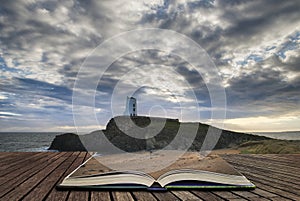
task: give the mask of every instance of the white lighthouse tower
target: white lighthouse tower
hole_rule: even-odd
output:
[[[137,116],[137,102],[135,98],[133,97],[128,97],[127,95],[126,106],[126,107],[124,115],[133,116]]]

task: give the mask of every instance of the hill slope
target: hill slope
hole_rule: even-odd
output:
[[[272,139],[272,140],[252,141],[246,142],[239,145],[239,149],[241,153],[248,154],[293,154],[300,153],[300,140],[292,140],[294,141],[288,140],[280,140]]]
[[[55,149],[61,151],[80,151],[85,150],[103,152],[111,152],[110,147],[102,140],[101,136],[102,131],[110,143],[123,150],[129,152],[154,149],[162,149],[169,145],[169,149],[184,149],[187,145],[190,150],[196,151],[200,150],[208,131],[209,125],[198,123],[182,123],[175,119],[158,118],[141,116],[134,117],[122,116],[118,116],[111,119],[108,123],[105,130],[92,132],[92,133],[80,136],[80,138],[83,143],[84,144],[78,143],[79,136],[76,140],[72,134],[64,134],[55,138],[49,149]],[[258,141],[271,139],[266,137],[224,130],[212,127],[212,128],[215,133],[220,132],[222,133],[214,149],[219,149],[236,147],[243,143],[250,141]],[[178,134],[181,128],[184,128],[184,133],[181,135]],[[191,145],[189,143],[189,139],[195,137],[195,138]],[[152,135],[154,134],[159,133],[153,137]],[[192,136],[193,132],[197,135]],[[130,135],[124,134],[129,133]]]

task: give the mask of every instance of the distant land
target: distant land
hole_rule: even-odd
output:
[[[184,126],[186,134],[178,139],[177,139],[179,143],[172,145],[171,149],[182,149],[185,142],[188,143],[188,137],[189,133],[192,133],[193,128],[198,127],[196,136],[192,144],[189,149],[191,151],[199,151],[201,148],[209,127],[207,124],[186,122],[180,122],[176,119],[169,119],[152,117],[140,116],[131,117],[127,116],[118,116],[111,119],[106,126],[106,130],[102,130],[108,140],[117,147],[128,152],[133,152],[147,150],[158,150],[164,148],[174,139],[178,132],[179,126]],[[218,128],[212,127],[215,132],[220,132],[222,133],[214,149],[231,149],[238,150],[242,153],[276,153],[281,154],[300,153],[300,140],[293,141],[289,140],[279,140],[257,135],[237,132],[226,130],[222,130]],[[88,134],[79,136],[72,133],[68,133],[56,136],[49,148],[50,150],[69,151],[95,151],[102,153],[110,152],[108,145],[100,141],[100,131],[94,131]],[[163,122],[165,122],[163,129],[156,135],[148,140],[132,137],[123,133],[124,129],[133,136],[139,136],[142,138],[158,126]],[[145,128],[142,132],[131,124],[132,120],[139,128]],[[119,122],[123,131],[120,130],[115,122]],[[147,127],[151,122],[151,126]]]
[[[264,136],[276,139],[287,140],[300,140],[300,131],[283,131],[281,132],[254,132],[251,134],[262,136]]]

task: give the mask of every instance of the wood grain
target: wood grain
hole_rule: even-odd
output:
[[[169,191],[162,192],[158,191],[97,191],[57,190],[56,186],[61,180],[91,156],[86,152],[60,152],[55,153],[51,152],[31,152],[0,152],[0,200],[79,200],[96,201],[105,200],[128,201],[139,200],[144,201],[148,200],[152,201],[161,200],[203,200],[208,201],[231,200],[248,200],[253,201],[264,200],[299,200],[300,194],[300,174],[300,154],[288,155],[262,155],[258,154],[252,155],[222,155],[222,157],[230,163],[257,186],[256,190],[248,191],[209,191],[193,190],[187,191],[183,190]]]

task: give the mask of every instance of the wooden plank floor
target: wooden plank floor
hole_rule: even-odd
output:
[[[0,152],[0,200],[84,200],[92,201],[105,200],[154,200],[206,200],[210,201],[227,200],[300,200],[300,154],[294,155],[223,155],[221,156],[241,172],[258,187],[252,191],[203,191],[199,190],[183,191],[152,192],[140,191],[58,191],[54,188],[62,179],[90,156],[88,153],[84,152],[42,152],[38,153],[18,152],[13,153],[5,152]]]

